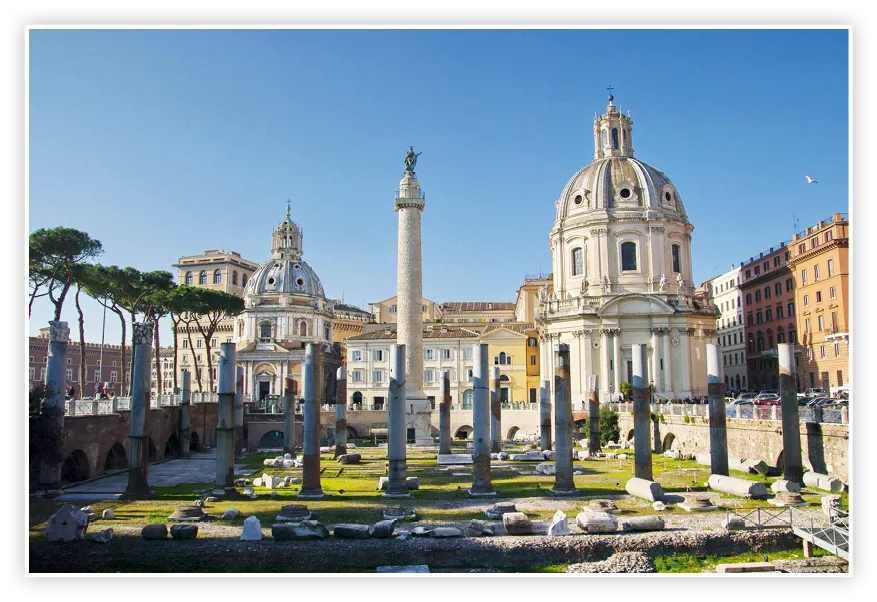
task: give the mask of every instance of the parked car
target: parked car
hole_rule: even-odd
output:
[[[754,403],[752,399],[737,399],[733,404],[733,405],[738,406],[749,406],[754,405]]]
[[[750,392],[746,392],[742,393],[736,398],[737,402],[744,400],[750,400],[754,399],[757,395],[756,393]]]
[[[807,405],[807,407],[821,407],[827,404],[831,404],[836,400],[826,397],[818,397],[811,400]]]
[[[805,396],[813,398],[814,397],[824,397],[826,394],[823,388],[818,387],[816,388],[807,388],[805,391]]]
[[[754,405],[781,405],[781,398],[778,396],[769,396],[760,396],[753,400]]]

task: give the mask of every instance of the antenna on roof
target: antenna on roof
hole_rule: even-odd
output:
[[[799,220],[798,220],[794,214],[793,213],[793,218],[794,234],[797,234],[799,230],[798,229]]]

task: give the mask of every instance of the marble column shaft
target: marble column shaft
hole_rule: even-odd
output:
[[[713,344],[707,344],[706,349],[709,410],[711,474],[729,476],[729,466],[726,423],[725,390],[722,372],[721,351],[720,346]]]
[[[308,343],[305,350],[304,381],[304,394],[303,441],[302,445],[303,463],[302,487],[297,497],[316,499],[322,498],[324,494],[321,488],[320,471],[320,457],[318,437],[319,425],[319,409],[316,405],[315,379],[317,346],[313,343]]]
[[[131,414],[129,477],[126,494],[131,495],[144,495],[149,493],[148,476],[148,452],[144,435],[148,421],[151,372],[151,344],[153,337],[153,323],[145,323],[133,324],[134,351],[134,362],[131,386]]]
[[[490,405],[488,383],[488,347],[486,343],[474,345],[473,355],[473,485],[469,491],[470,495],[481,496],[488,496],[495,495],[491,480],[490,440]]]
[[[236,456],[242,456],[244,451],[243,422],[244,415],[243,396],[243,368],[239,366],[235,366],[235,390],[234,413],[235,442],[234,444]]]
[[[295,449],[295,409],[296,401],[293,392],[287,390],[284,394],[283,399],[284,426],[283,449],[283,454],[290,453],[292,457],[296,457]]]
[[[439,454],[445,455],[451,453],[451,440],[450,425],[451,421],[450,412],[450,372],[446,370],[442,374],[442,378],[441,399],[439,408],[440,414],[439,413],[440,424],[439,429],[440,435]]]
[[[652,328],[651,333],[652,361],[651,372],[651,380],[653,383],[656,391],[663,391],[663,388],[661,380],[660,359],[661,350],[660,335],[660,330]]]
[[[541,380],[539,408],[540,412],[540,441],[542,450],[552,450],[552,407],[550,399],[550,384],[548,380]]]
[[[405,405],[406,401],[406,374],[405,367],[406,345],[393,345],[390,349],[389,375],[388,418],[388,444],[389,482],[385,497],[409,497],[409,493],[407,485],[407,451],[406,447],[407,437]]]
[[[491,397],[491,415],[490,419],[491,431],[491,444],[490,449],[491,453],[498,453],[502,450],[501,415],[501,392],[500,369],[497,365],[491,368],[491,380],[492,384]]]
[[[594,454],[602,451],[601,442],[600,415],[600,407],[598,393],[599,380],[597,375],[591,375],[589,378],[589,400],[588,404],[589,412],[589,453]]]
[[[191,428],[190,424],[191,414],[191,373],[187,370],[180,371],[181,391],[181,398],[179,427],[180,457],[187,458],[191,456],[190,444],[191,440]]]
[[[779,380],[781,401],[784,477],[787,480],[803,484],[803,472],[798,404],[795,384],[793,346],[792,344],[783,343],[778,345]]]
[[[336,414],[335,429],[335,455],[336,457],[347,453],[347,419],[346,368],[343,365],[336,370],[336,387],[335,410]]]
[[[236,347],[234,343],[221,343],[220,348],[218,379],[218,410],[216,433],[216,475],[215,486],[217,490],[224,491],[234,487],[234,468],[235,444],[234,440],[235,432],[234,408],[236,384],[235,379],[235,367]]]
[[[634,420],[634,443],[635,477],[651,481],[653,480],[651,449],[651,436],[649,430],[651,419],[648,386],[646,379],[646,369],[645,346],[641,344],[632,344],[632,364],[633,380],[632,385]]]
[[[51,416],[50,420],[54,428],[63,433],[65,402],[67,351],[69,336],[69,328],[67,322],[61,321],[49,321],[50,334],[46,362],[46,373],[45,386],[50,395],[46,396],[43,402],[47,414]],[[54,462],[48,462],[42,461],[40,465],[38,489],[42,491],[54,491],[61,489],[60,478],[61,464]]]
[[[664,376],[664,391],[667,396],[672,399],[675,398],[672,365],[672,348],[671,343],[672,335],[672,331],[668,329],[668,331],[663,333],[663,354],[664,368],[663,372]]]
[[[607,329],[601,329],[601,352],[600,356],[601,360],[601,369],[603,377],[603,382],[605,387],[604,391],[605,397],[611,401],[611,396],[610,383],[612,383],[612,376],[610,368],[610,358],[613,351],[610,344],[611,340]]]
[[[554,350],[555,376],[555,397],[554,401],[555,421],[555,483],[550,492],[556,495],[570,495],[576,493],[573,477],[572,438],[573,421],[572,416],[570,354],[568,345],[562,343],[555,346]]]
[[[621,341],[620,329],[615,329],[613,336],[613,370],[614,392],[616,396],[621,393],[622,371],[621,362],[622,364]]]

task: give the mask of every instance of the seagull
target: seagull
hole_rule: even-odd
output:
[[[817,181],[813,179],[809,176],[805,176],[806,180],[807,180],[807,184],[813,184],[818,183]]]

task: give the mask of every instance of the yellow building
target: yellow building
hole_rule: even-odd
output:
[[[376,316],[355,306],[345,304],[338,300],[329,300],[333,317],[333,342],[341,343],[342,362],[345,362],[347,356],[346,338],[364,333],[367,324],[373,324]]]
[[[790,268],[795,278],[795,299],[797,330],[800,336],[796,351],[798,390],[820,386],[827,394],[838,387],[849,385],[850,380],[849,367],[849,221],[846,214],[836,213],[828,219],[795,235],[788,247],[791,253]]]
[[[238,252],[210,249],[199,255],[181,257],[173,267],[178,268],[178,284],[208,288],[233,294],[243,297],[249,279],[260,265],[242,258]],[[177,370],[178,384],[180,371],[186,370],[192,373],[191,384],[191,391],[208,390],[209,384],[207,353],[213,353],[212,364],[214,373],[212,390],[216,391],[216,375],[220,343],[234,341],[234,318],[221,320],[212,341],[207,342],[193,325],[188,333],[186,325],[181,323],[176,329],[177,361]],[[201,374],[195,374],[196,356],[198,370]],[[163,389],[168,389],[163,382]]]
[[[541,273],[537,275],[529,275],[525,277],[525,281],[517,291],[514,311],[516,321],[524,323],[533,324],[535,320],[535,311],[539,305],[539,290],[543,288],[549,295],[553,290],[553,279],[550,274],[548,277],[543,277]]]
[[[388,323],[393,324],[397,323],[398,296],[394,296],[379,302],[369,304],[369,311],[374,317],[374,322],[379,323]],[[436,323],[442,321],[442,311],[438,304],[430,300],[423,298],[421,302],[423,321]]]
[[[445,302],[441,304],[442,321],[449,324],[454,323],[477,324],[482,323],[515,322],[515,303],[507,302]]]

